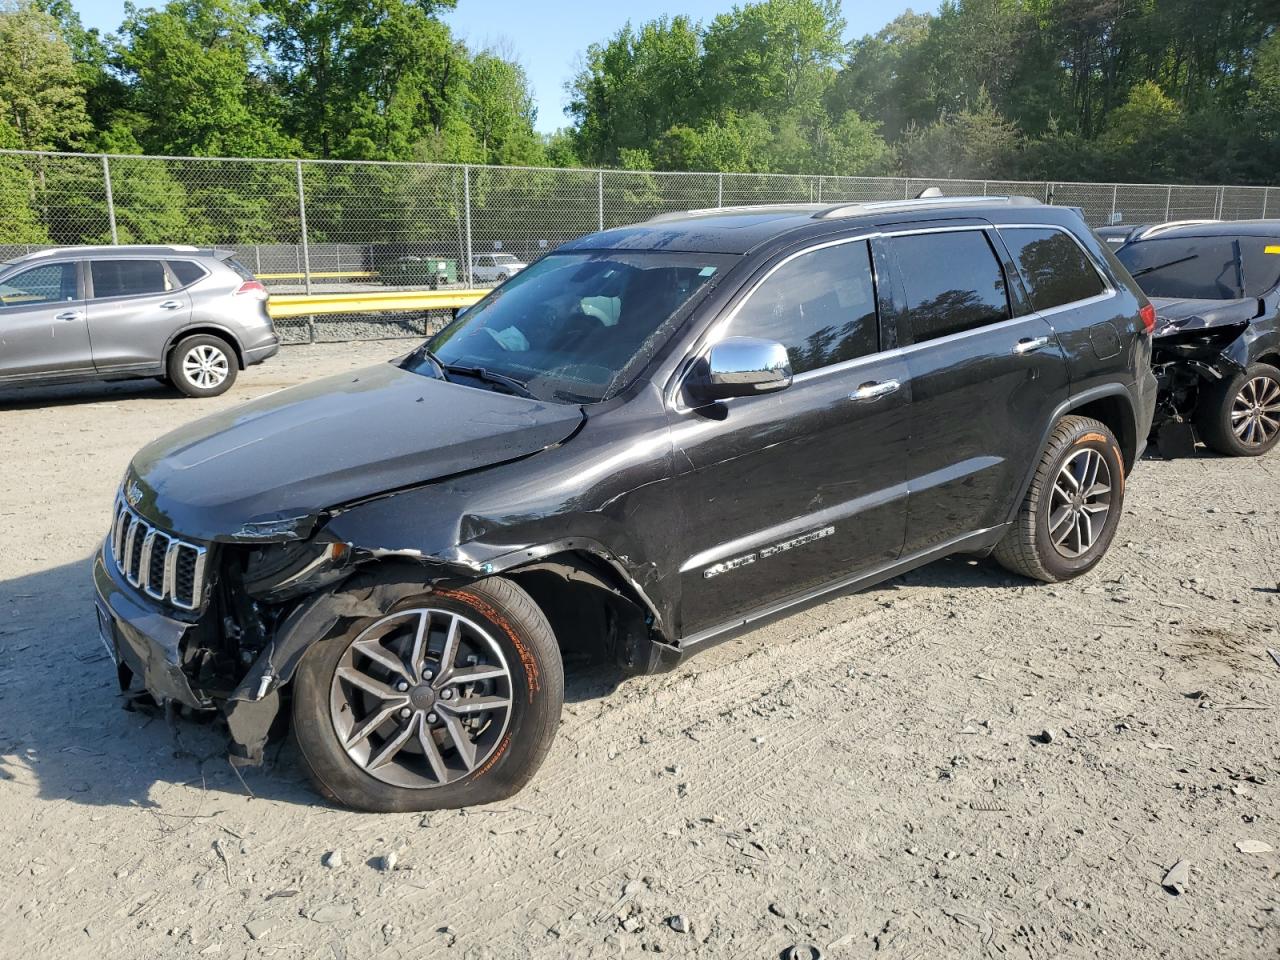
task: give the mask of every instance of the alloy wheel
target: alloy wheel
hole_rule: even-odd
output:
[[[1249,380],[1241,387],[1233,401],[1231,411],[1231,427],[1237,439],[1247,446],[1261,446],[1270,442],[1280,430],[1280,383],[1267,376],[1258,376]]]
[[[500,743],[511,717],[512,677],[501,648],[485,628],[457,612],[435,608],[418,608],[387,615],[366,628],[345,650],[335,670],[330,689],[330,713],[334,728],[346,754],[366,773],[386,783],[406,788],[430,788],[459,780],[485,764]]]
[[[1050,538],[1056,550],[1067,559],[1078,559],[1091,549],[1104,529],[1111,509],[1111,473],[1106,461],[1096,449],[1086,447],[1075,452],[1064,462],[1055,479],[1051,494],[1048,524]]]
[[[230,369],[228,357],[220,349],[208,344],[201,344],[192,348],[183,359],[182,369],[184,375],[190,383],[201,389],[210,389],[218,386],[227,378]]]

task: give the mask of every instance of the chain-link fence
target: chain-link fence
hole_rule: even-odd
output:
[[[439,289],[488,286],[562,242],[590,232],[643,220],[658,213],[710,207],[786,202],[855,202],[908,198],[933,185],[949,195],[1026,195],[1054,204],[1080,207],[1090,225],[1153,223],[1175,219],[1244,219],[1280,215],[1280,188],[748,174],[685,173],[310,160],[264,160],[90,155],[0,150],[0,259],[57,245],[150,243],[212,245],[230,248],[272,291],[301,293],[406,287]],[[366,327],[420,335],[421,317],[375,321],[345,318],[329,320],[331,338],[362,336]]]

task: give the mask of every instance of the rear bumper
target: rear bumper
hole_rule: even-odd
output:
[[[194,708],[208,708],[214,705],[196,694],[181,666],[183,640],[194,625],[164,615],[137,598],[132,588],[123,582],[112,561],[104,556],[105,550],[99,550],[94,560],[93,574],[98,625],[104,642],[118,663],[126,667],[158,701],[172,700]]]
[[[263,341],[251,348],[245,348],[244,353],[245,365],[248,366],[259,363],[277,354],[280,348],[279,336],[273,333],[269,340]]]

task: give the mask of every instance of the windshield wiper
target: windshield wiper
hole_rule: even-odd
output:
[[[437,359],[433,361],[440,365],[442,369],[451,373],[460,373],[474,377],[482,381],[506,387],[511,391],[527,398],[534,399],[539,399],[528,387],[525,382],[509,376],[491,371],[479,366],[471,366],[460,364],[444,364]]]
[[[1199,254],[1191,254],[1186,256],[1153,266],[1147,267],[1131,273],[1131,276],[1135,279],[1140,276],[1169,267],[1190,261],[1190,260],[1199,258]]]

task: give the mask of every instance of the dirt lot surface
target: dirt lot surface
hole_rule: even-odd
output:
[[[394,355],[403,343],[291,348],[216,401],[183,400],[152,382],[0,394],[0,666],[0,956],[20,958],[295,957],[334,958],[672,956],[775,958],[793,944],[818,944],[828,957],[1277,957],[1280,949],[1280,667],[1265,651],[1280,648],[1280,453],[1256,461],[1147,459],[1133,476],[1121,533],[1105,562],[1084,580],[1051,588],[1019,581],[986,563],[944,561],[862,595],[844,597],[701,655],[671,674],[622,681],[596,667],[571,675],[561,732],[541,773],[519,797],[495,807],[427,815],[359,815],[330,807],[313,794],[287,741],[243,787],[225,761],[217,728],[182,722],[180,751],[163,719],[123,711],[108,659],[96,635],[87,561],[106,529],[114,491],[134,450],[181,422],[294,382]],[[1179,887],[1162,888],[1164,875],[1182,859],[1190,866]]]

